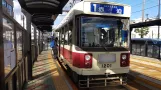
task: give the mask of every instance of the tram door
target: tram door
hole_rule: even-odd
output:
[[[70,49],[69,56],[70,63],[72,63],[72,46],[73,44],[72,39],[73,33],[72,35],[73,31],[73,23],[71,22],[68,24],[69,32],[68,36],[69,40],[69,45]]]

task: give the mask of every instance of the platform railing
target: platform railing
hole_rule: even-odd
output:
[[[161,50],[161,46],[160,45],[152,44],[137,44],[139,43],[135,44],[131,43],[131,49],[130,47],[131,53],[131,54],[136,55],[143,56],[147,57],[160,59],[160,58],[161,52],[160,54]]]

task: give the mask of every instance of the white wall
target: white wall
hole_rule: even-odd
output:
[[[158,26],[152,26],[150,27],[149,28],[149,33],[145,36],[143,37],[146,38],[157,38],[158,37]],[[131,37],[134,38],[140,38],[140,36],[136,33],[133,31],[135,30],[134,28],[131,34]],[[159,33],[161,33],[161,27],[160,28],[160,32]],[[160,40],[161,38],[161,34],[160,35]],[[153,34],[153,35],[152,36],[152,34]]]

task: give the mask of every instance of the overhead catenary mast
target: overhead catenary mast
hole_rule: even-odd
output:
[[[142,5],[143,3],[142,8],[142,22],[144,22],[144,10],[145,4],[145,0],[143,0]]]

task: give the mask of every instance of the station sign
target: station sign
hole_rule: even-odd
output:
[[[124,7],[122,6],[115,5],[107,4],[93,3],[91,3],[91,12],[105,13],[118,14],[124,14]]]

